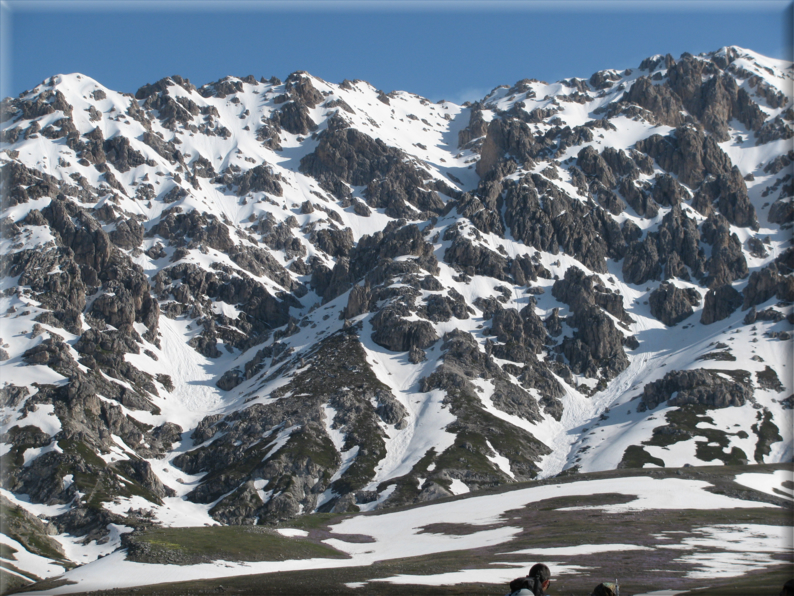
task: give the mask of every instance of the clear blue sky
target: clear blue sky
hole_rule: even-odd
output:
[[[143,84],[177,73],[199,85],[230,75],[285,76],[296,70],[306,70],[326,80],[363,79],[384,90],[406,90],[434,99],[460,100],[479,98],[498,84],[511,84],[524,77],[551,81],[574,76],[585,77],[602,68],[635,68],[644,57],[659,53],[698,53],[736,44],[775,57],[791,59],[792,4],[776,1],[733,2],[727,1],[650,2],[646,1],[590,2],[415,3],[335,2],[178,2],[164,3],[109,1],[59,2],[3,1],[3,95],[16,95],[56,73],[82,72],[114,90],[133,92]]]

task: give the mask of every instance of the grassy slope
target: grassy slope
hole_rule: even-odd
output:
[[[652,546],[660,541],[654,536],[663,532],[682,532],[677,539],[693,533],[696,528],[718,524],[794,525],[793,507],[722,510],[649,511],[609,515],[601,511],[559,511],[562,507],[626,502],[630,498],[620,494],[600,495],[582,498],[570,497],[544,500],[509,512],[505,515],[507,525],[523,527],[523,531],[511,542],[487,548],[381,562],[367,567],[301,571],[149,586],[132,590],[113,590],[96,594],[127,594],[139,596],[200,594],[221,593],[257,595],[320,594],[462,594],[479,595],[503,593],[508,586],[488,584],[463,584],[455,586],[404,586],[375,582],[354,590],[343,584],[402,574],[421,575],[490,567],[492,562],[551,561],[588,567],[591,571],[578,575],[560,576],[554,584],[553,594],[587,594],[598,581],[619,577],[624,595],[663,589],[697,590],[691,593],[711,596],[737,594],[777,595],[784,581],[794,575],[794,560],[791,553],[778,555],[781,565],[728,580],[695,580],[684,577],[690,567],[675,560],[682,552],[668,549],[614,552],[600,555],[553,557],[503,554],[516,550],[582,544],[626,543]],[[715,485],[715,490],[736,497],[765,501],[774,499],[736,484],[731,480],[739,472],[769,472],[790,467],[790,463],[758,466],[716,467],[655,470],[618,470],[552,479],[555,484],[580,480],[640,476],[688,478],[707,481]],[[328,536],[328,528],[343,517],[325,514],[305,517],[290,527],[300,526],[311,532],[307,542],[320,541]],[[447,525],[429,528],[451,534],[467,533],[471,527],[464,525]],[[539,481],[492,491],[501,492],[537,485]],[[195,535],[220,530],[211,528],[195,528],[190,531]],[[188,548],[190,540],[178,548]],[[168,531],[171,538],[178,532]]]
[[[214,526],[210,527],[176,528],[151,528],[131,538],[131,542],[137,546],[137,556],[129,558],[141,562],[165,562],[181,564],[194,564],[216,560],[241,561],[272,561],[292,559],[323,558],[346,558],[346,555],[324,544],[306,539],[284,537],[272,530],[249,526]]]

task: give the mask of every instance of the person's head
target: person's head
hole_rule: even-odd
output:
[[[794,596],[794,579],[787,581],[784,585],[782,591],[780,592],[780,596]]]
[[[537,579],[541,583],[543,590],[546,590],[550,584],[551,572],[547,565],[539,563],[534,565],[529,572],[528,577]]]
[[[616,596],[617,592],[616,585],[610,582],[603,582],[595,587],[590,596]]]

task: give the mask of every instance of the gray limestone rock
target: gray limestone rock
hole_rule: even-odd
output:
[[[743,308],[747,308],[760,305],[774,297],[788,301],[794,300],[794,276],[781,274],[781,268],[774,262],[758,271],[754,271],[750,276],[744,292],[744,299]]]
[[[692,202],[692,206],[705,215],[711,215],[715,206],[719,211],[730,223],[742,227],[752,227],[757,229],[756,215],[755,210],[748,197],[746,184],[739,170],[734,166],[729,173],[720,175],[715,178],[708,178],[696,194]]]
[[[742,296],[739,292],[729,285],[724,285],[719,287],[710,289],[707,293],[704,300],[704,304],[701,316],[701,323],[707,325],[726,318],[742,305]]]
[[[444,261],[457,266],[469,275],[484,275],[505,281],[509,280],[507,258],[478,244],[473,243],[463,235],[456,234],[452,243],[446,250],[444,256]],[[448,231],[444,238],[449,240],[452,234]]]
[[[8,190],[4,190],[2,198],[4,205],[12,206],[44,197],[56,197],[60,191],[60,184],[55,178],[47,174],[30,169],[18,161],[9,161],[4,163],[0,169],[0,174]]]
[[[103,149],[107,161],[113,165],[119,172],[126,172],[133,168],[147,163],[142,154],[132,147],[128,138],[122,135],[118,135],[105,141],[103,145]]]
[[[569,304],[574,315],[568,322],[575,330],[573,337],[565,337],[559,349],[566,356],[572,371],[591,377],[596,377],[600,374],[609,379],[628,367],[628,360],[622,347],[627,341],[604,310],[625,321],[632,321],[624,310],[622,297],[608,290],[599,284],[596,276],[587,277],[579,268],[571,267],[566,272],[564,279],[556,281],[552,289],[552,295],[559,300]]]
[[[655,177],[652,193],[653,199],[660,205],[673,207],[688,199],[685,189],[679,184],[675,178],[667,174],[659,174]]]
[[[609,380],[627,368],[629,361],[623,349],[625,341],[623,334],[617,329],[612,320],[600,308],[590,305],[577,312],[571,324],[576,329],[573,338],[565,337],[561,345],[561,351],[568,360],[569,366],[574,373],[592,377],[603,376]]]
[[[304,71],[298,71],[289,75],[285,82],[285,91],[297,101],[309,108],[314,108],[324,100],[324,96],[312,85],[310,76]]]
[[[678,180],[692,188],[698,188],[708,174],[716,177],[722,174],[730,174],[732,165],[728,157],[719,146],[714,138],[688,125],[678,127],[672,134],[665,137],[654,135],[637,142],[636,148],[654,158],[661,168],[678,176]]]
[[[659,210],[658,206],[649,193],[646,188],[640,188],[626,176],[620,182],[619,189],[626,202],[636,213],[642,217],[653,218],[657,216]]]
[[[658,231],[648,233],[643,240],[636,240],[629,245],[622,267],[624,277],[628,283],[643,284],[652,279],[669,279],[675,277],[686,280],[690,280],[690,272],[697,279],[703,275],[706,261],[705,251],[699,246],[701,237],[696,221],[688,216],[679,206],[675,206],[664,217]]]
[[[754,401],[752,384],[723,377],[716,371],[698,369],[683,371],[672,371],[666,374],[664,378],[645,385],[638,410],[654,409],[664,403],[670,406],[681,406],[687,404],[695,404],[705,406],[711,409],[735,406],[741,406],[748,402]]]
[[[756,138],[756,145],[760,145],[772,142],[778,140],[787,140],[794,137],[794,129],[779,116],[774,119],[765,123],[758,132]]]
[[[589,144],[578,153],[576,165],[588,176],[598,181],[607,188],[615,188],[617,184],[615,176],[612,170],[603,157]]]
[[[320,230],[312,233],[309,239],[316,247],[327,254],[332,257],[345,257],[349,256],[354,243],[352,231],[349,227],[341,230],[332,228],[324,228]]]
[[[676,127],[684,123],[683,106],[680,98],[666,85],[655,85],[650,77],[639,77],[623,96],[622,101],[636,104],[644,108],[653,114],[659,124]]]
[[[409,352],[409,361],[413,364],[418,364],[427,360],[426,353],[422,350],[414,346]]]
[[[738,236],[730,231],[730,227],[726,219],[715,213],[701,225],[701,235],[704,241],[712,245],[711,256],[706,262],[705,267],[707,275],[703,281],[711,288],[724,285],[748,276],[749,272],[746,260]]]
[[[484,137],[486,134],[488,125],[484,118],[482,106],[479,102],[475,102],[470,108],[469,124],[458,132],[458,147],[462,148],[468,145],[472,141]]]
[[[274,112],[271,118],[272,125],[294,135],[306,135],[317,129],[317,125],[312,119],[308,107],[304,104],[297,101],[291,101],[282,105],[280,109]]]
[[[348,298],[347,306],[344,311],[344,319],[351,319],[368,312],[370,308],[369,304],[372,297],[371,288],[367,285],[355,285],[352,289]]]
[[[116,225],[116,228],[108,234],[109,239],[117,246],[125,250],[131,250],[140,246],[143,241],[144,235],[144,228],[134,219],[120,220]]]
[[[623,298],[620,294],[602,285],[600,278],[594,275],[588,276],[580,269],[576,267],[571,267],[566,270],[564,278],[556,281],[552,287],[552,295],[559,300],[570,305],[571,310],[575,312],[590,305],[597,305],[620,320],[627,323],[633,322],[624,308]]]
[[[332,486],[338,497],[323,505],[323,510],[356,510],[354,497],[374,476],[376,464],[385,456],[385,434],[378,424],[378,419],[402,429],[407,412],[370,370],[366,361],[366,354],[351,329],[334,334],[324,340],[302,357],[310,363],[290,363],[301,368],[287,385],[273,392],[273,397],[281,398],[266,404],[255,404],[225,416],[216,415],[206,418],[193,433],[194,442],[203,442],[221,433],[210,445],[201,446],[177,457],[174,464],[188,473],[205,472],[202,482],[188,495],[193,502],[208,503],[223,497],[210,513],[217,519],[229,523],[252,523],[259,518],[272,522],[291,518],[299,514],[301,508],[315,508],[319,495]],[[326,431],[326,423],[345,437],[345,450],[358,446],[358,456],[334,484],[330,480],[341,464],[341,459]],[[252,487],[253,479],[267,479],[268,491],[273,491],[263,502]],[[282,448],[272,453],[273,441],[288,428]],[[333,419],[324,419],[329,411]]]
[[[347,127],[347,123],[332,118],[327,129],[319,136],[319,143],[315,151],[301,159],[300,171],[317,179],[323,188],[341,199],[351,194],[348,185],[367,186],[364,194],[370,207],[386,209],[386,214],[392,217],[414,217],[416,213],[405,205],[409,203],[422,211],[440,212],[444,205],[434,191],[428,192],[424,182],[430,175],[409,161],[400,150],[388,146],[379,139],[373,139],[355,129]]]
[[[6,385],[0,388],[0,407],[16,409],[21,404],[24,399],[30,395],[29,389],[24,386]]]
[[[667,326],[673,326],[689,317],[693,314],[693,306],[697,306],[700,302],[700,294],[695,290],[691,288],[684,290],[680,289],[670,282],[664,282],[650,294],[649,299],[651,314]]]
[[[596,272],[606,272],[605,260],[607,256],[619,259],[625,254],[626,242],[619,225],[602,209],[594,208],[579,200],[569,197],[557,187],[541,176],[532,175],[521,178],[520,183],[507,183],[504,201],[504,214],[505,222],[515,238],[534,248],[554,254],[558,253],[560,248]]]
[[[414,321],[403,319],[400,312],[392,307],[386,307],[378,312],[371,321],[374,331],[372,338],[377,344],[395,352],[408,351],[414,348],[426,349],[438,340],[438,336],[430,323],[424,320]]]

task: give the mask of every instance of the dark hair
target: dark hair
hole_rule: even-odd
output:
[[[540,563],[533,565],[529,572],[528,577],[537,578],[541,583],[545,583],[546,581],[550,580],[551,576],[551,572],[547,565]]]
[[[595,587],[590,596],[615,596],[616,592],[615,584],[611,583],[601,583]]]
[[[794,579],[787,581],[784,585],[782,591],[780,592],[780,596],[794,596]]]

